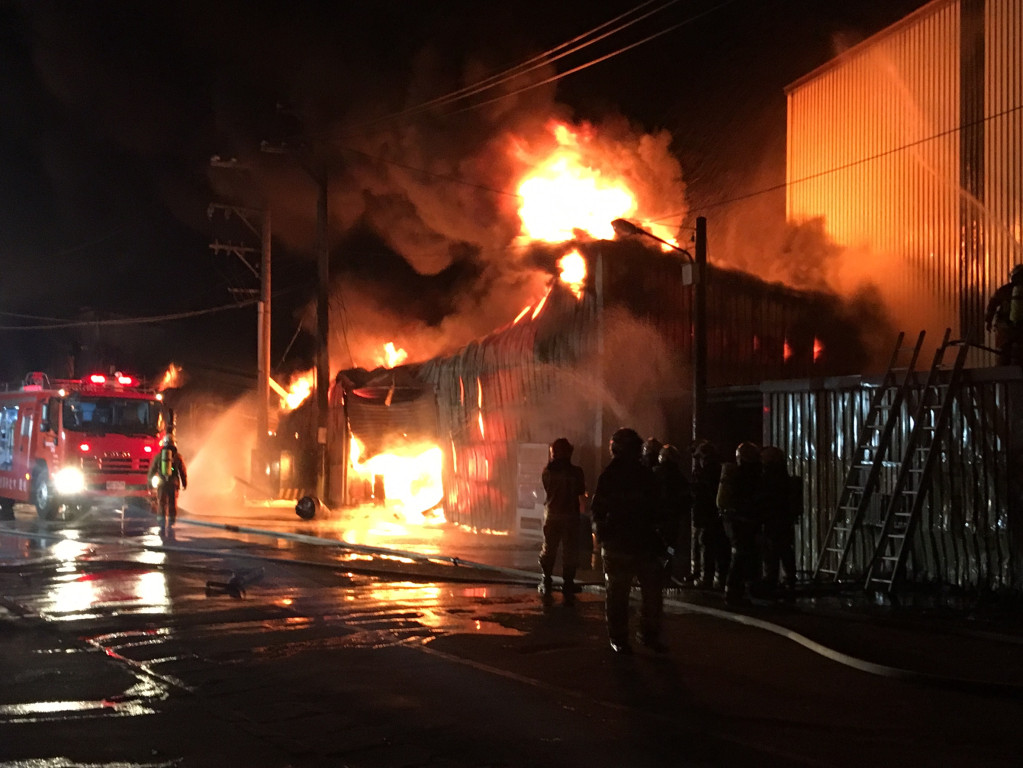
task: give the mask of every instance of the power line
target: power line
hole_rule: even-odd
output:
[[[741,201],[835,173],[903,151],[913,148],[934,140],[942,138],[1005,116],[1023,109],[1023,105],[1017,105],[1002,111],[968,123],[958,125],[930,136],[828,169],[817,172],[798,179],[791,180],[745,194],[717,201],[689,209],[688,213],[706,210]],[[682,211],[656,219],[652,221],[664,221],[686,215],[687,211]]]
[[[621,47],[611,52],[567,71],[490,99],[467,106],[453,112],[449,112],[446,116],[459,114],[476,109],[532,89],[551,83],[605,61],[676,30],[724,7],[737,0],[725,0],[707,10],[692,16],[676,24],[659,31],[631,44]]]
[[[85,327],[110,326],[117,326],[155,323],[183,319],[247,307],[257,303],[257,298],[220,306],[184,312],[160,315],[87,321],[70,321],[27,326],[0,326],[0,331],[46,330]]]
[[[622,24],[585,42],[580,42],[613,25],[651,4],[655,0],[647,0],[624,13],[594,28],[529,59],[469,85],[418,104],[401,111],[380,117],[352,127],[348,130],[354,130],[381,122],[400,119],[421,113],[433,107],[452,103],[484,91],[492,89],[552,63],[622,31],[643,20],[676,4],[679,0],[670,0],[662,5]]]

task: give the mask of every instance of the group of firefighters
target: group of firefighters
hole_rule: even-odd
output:
[[[639,642],[658,652],[666,650],[660,638],[664,586],[672,581],[702,588],[723,589],[726,603],[742,603],[753,591],[791,590],[795,585],[795,524],[802,508],[800,478],[789,476],[785,454],[779,448],[744,441],[737,446],[734,463],[722,463],[714,445],[704,440],[693,446],[691,480],[684,471],[682,451],[651,438],[644,441],[634,429],[622,427],[610,438],[610,462],[600,474],[590,501],[594,558],[602,563],[606,594],[605,611],[611,650],[630,654],[628,604],[633,582],[638,581],[641,593]],[[541,475],[545,493],[544,538],[539,557],[542,578],[538,588],[545,605],[553,603],[553,572],[558,553],[562,554],[563,604],[573,605],[578,588],[575,582],[587,499],[583,469],[571,463],[573,445],[563,436],[550,444],[550,459]],[[999,365],[1023,365],[1023,263],[1012,268],[1009,281],[992,295],[985,314],[986,329],[994,332]],[[675,556],[685,544],[689,557]]]
[[[736,448],[735,463],[722,463],[713,444],[702,440],[693,447],[693,478],[686,477],[681,450],[652,438],[644,441],[634,429],[622,427],[610,439],[610,461],[600,474],[590,501],[593,539],[603,568],[606,594],[605,611],[610,648],[617,654],[630,654],[629,598],[634,580],[638,582],[641,594],[640,627],[635,639],[657,653],[667,650],[661,639],[663,588],[672,581],[697,587],[723,589],[726,603],[744,602],[752,590],[791,590],[795,585],[794,524],[802,506],[797,478],[789,476],[783,451],[745,441]],[[539,560],[542,574],[539,590],[545,605],[553,603],[553,572],[558,553],[562,553],[562,593],[565,606],[574,604],[582,521],[587,501],[583,470],[571,462],[573,447],[565,437],[550,444],[550,459],[541,476],[546,493],[543,539]]]

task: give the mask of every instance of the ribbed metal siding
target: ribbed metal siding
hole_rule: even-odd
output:
[[[959,151],[960,3],[940,0],[919,11],[905,24],[898,25],[853,49],[831,65],[791,86],[788,92],[788,216],[793,220],[824,216],[828,233],[845,247],[861,250],[866,276],[884,279],[901,307],[916,307],[932,316],[931,323],[958,328],[961,295],[964,289],[960,262],[960,156]]]
[[[1023,380],[1019,373],[998,369],[969,370],[961,396],[954,401],[949,432],[932,478],[929,497],[916,533],[906,573],[911,580],[982,589],[1023,588],[1023,544],[1020,464],[1023,459],[1023,441],[1017,436],[1023,426]],[[772,382],[763,386],[765,412],[764,443],[780,446],[790,457],[790,470],[804,477],[805,512],[797,527],[797,568],[812,573],[851,463],[876,381],[851,377],[824,381]],[[900,457],[913,424],[907,404],[893,437],[892,457]],[[865,546],[864,532],[851,551],[850,573],[864,573],[869,563],[869,548]],[[883,511],[877,498],[865,521],[879,523]],[[881,482],[893,481],[898,463],[892,460]]]
[[[626,242],[590,244],[579,249],[587,259],[591,275],[602,265],[602,304],[590,286],[581,301],[556,284],[541,312],[463,348],[458,354],[424,363],[417,376],[437,392],[439,432],[445,444],[445,509],[448,519],[475,529],[507,531],[515,529],[518,447],[524,443],[546,443],[563,434],[577,446],[575,459],[585,469],[591,491],[598,471],[606,462],[605,441],[620,419],[630,420],[608,382],[615,377],[602,373],[595,363],[601,324],[610,325],[623,309],[656,332],[670,350],[680,377],[669,392],[644,389],[641,400],[684,429],[657,435],[685,447],[691,438],[691,380],[688,373],[692,337],[691,310],[692,287],[683,284],[679,258],[669,258],[647,247]],[[810,376],[863,369],[868,357],[857,335],[863,330],[861,318],[847,318],[837,297],[829,294],[796,291],[740,272],[710,268],[708,282],[708,379],[712,387],[757,383],[767,378]],[[624,374],[639,387],[652,375],[639,367]],[[824,353],[815,361],[814,340],[823,344]],[[601,423],[596,408],[605,407],[608,421]]]
[[[1012,265],[1023,262],[1023,102],[1023,0],[987,0],[984,31],[985,39],[985,80],[984,103],[985,131],[984,136],[985,168],[984,205],[986,241],[987,248],[983,267],[978,276],[978,289],[982,297],[989,297],[999,285],[1005,282]]]

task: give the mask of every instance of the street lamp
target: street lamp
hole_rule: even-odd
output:
[[[706,217],[698,217],[696,221],[695,256],[684,249],[648,231],[625,219],[616,219],[610,224],[618,236],[645,236],[664,244],[686,256],[689,260],[684,278],[685,284],[694,284],[694,289],[691,322],[692,328],[692,386],[693,390],[692,411],[692,438],[694,442],[706,437],[707,344],[706,319]]]
[[[642,228],[630,221],[620,218],[612,221],[611,225],[617,236],[645,236],[653,239],[683,254],[688,258],[690,262],[695,264],[696,261],[692,254],[688,251]]]

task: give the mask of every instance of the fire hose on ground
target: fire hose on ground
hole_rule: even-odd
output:
[[[807,649],[830,660],[872,675],[918,683],[961,690],[1017,696],[1023,688],[1016,683],[939,675],[872,662],[835,650],[784,626],[735,611],[715,608],[675,598],[666,598],[664,603],[684,612],[700,613],[767,631],[793,641]],[[433,555],[355,544],[313,536],[179,518],[178,525],[183,524],[262,536],[348,550],[355,553],[405,559],[425,563],[440,563],[503,575],[513,584],[536,583],[536,573],[470,561],[451,556]],[[245,588],[263,579],[264,569],[260,567],[236,572],[227,582],[208,581],[206,585],[207,595],[222,593],[238,598],[245,596]],[[298,565],[311,565],[337,567],[336,563],[321,563],[236,553],[240,557]],[[208,550],[168,545],[159,549],[216,555]],[[31,537],[39,535],[0,527],[0,533]]]

